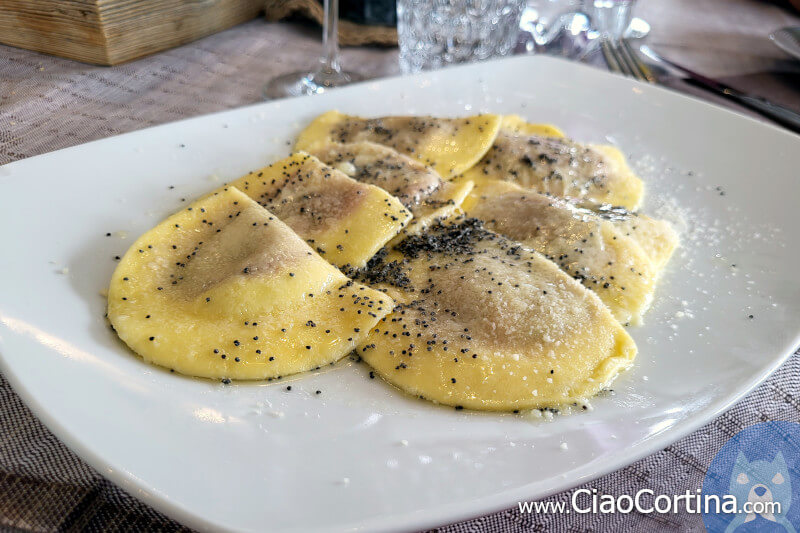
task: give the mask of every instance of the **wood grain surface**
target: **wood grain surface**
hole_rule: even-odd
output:
[[[263,0],[3,0],[0,4],[0,43],[101,65],[115,65],[169,48],[190,42],[256,17],[263,7]]]

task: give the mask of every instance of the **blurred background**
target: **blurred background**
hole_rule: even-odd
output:
[[[140,0],[81,0],[67,3],[56,0],[6,0],[0,4],[0,90],[0,164],[81,142],[186,117],[293,94],[313,94],[352,81],[413,72],[510,54],[548,54],[637,77],[719,102],[756,117],[764,114],[700,87],[682,72],[658,60],[656,54],[743,92],[797,110],[800,66],[800,0],[330,0]]]
[[[800,0],[327,0],[0,0],[0,165],[66,147],[167,122],[291,95],[317,94],[360,80],[406,74],[514,54],[546,54],[677,90],[798,132],[800,99]],[[0,375],[0,529],[32,531],[113,530],[181,530],[179,526],[115,488],[63,446],[31,413]],[[661,472],[665,480],[683,466],[670,462],[688,456],[684,444],[680,444],[598,481],[600,485],[640,487],[640,471]],[[495,515],[448,528],[452,531],[481,530],[503,521]],[[662,528],[685,531],[694,522],[681,515]],[[795,366],[784,366],[780,379],[798,375]],[[518,514],[508,522],[520,530]],[[563,521],[561,530],[578,530]],[[768,419],[760,410],[751,416]],[[786,408],[797,409],[787,399]]]

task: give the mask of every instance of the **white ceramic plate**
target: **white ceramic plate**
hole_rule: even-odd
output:
[[[618,468],[662,448],[717,415],[771,373],[797,347],[800,318],[799,253],[795,208],[800,194],[800,137],[673,93],[577,65],[542,57],[520,57],[406,78],[370,82],[319,96],[268,103],[144,130],[28,159],[0,168],[0,346],[3,373],[43,422],[92,466],[137,497],[186,524],[201,529],[299,531],[415,529],[460,520],[515,505],[516,500],[543,497]],[[397,113],[468,114],[481,110],[521,114],[533,120],[555,123],[580,140],[615,142],[629,154],[648,183],[648,211],[685,220],[684,247],[671,262],[644,327],[630,329],[641,350],[635,366],[615,383],[615,394],[594,401],[594,410],[545,422],[519,416],[460,412],[411,399],[378,380],[369,380],[366,366],[346,361],[328,370],[291,379],[292,392],[285,391],[286,382],[229,385],[180,377],[143,363],[118,341],[104,321],[104,289],[120,255],[135,237],[194,197],[288,152],[289,142],[314,115],[332,108],[365,115]],[[128,239],[104,234],[126,230]]]

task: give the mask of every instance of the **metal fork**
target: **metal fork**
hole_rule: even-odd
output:
[[[627,39],[614,40],[603,38],[600,44],[603,55],[610,70],[645,82],[654,83],[656,79],[649,67],[640,59],[638,55],[633,49]]]

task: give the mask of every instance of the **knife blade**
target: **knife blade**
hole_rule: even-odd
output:
[[[764,98],[746,93],[733,88],[712,78],[708,77],[669,60],[661,56],[647,46],[643,45],[639,48],[642,53],[654,61],[665,64],[672,68],[685,74],[693,84],[706,89],[730,99],[771,119],[796,133],[800,133],[800,114],[790,109],[772,102]]]

